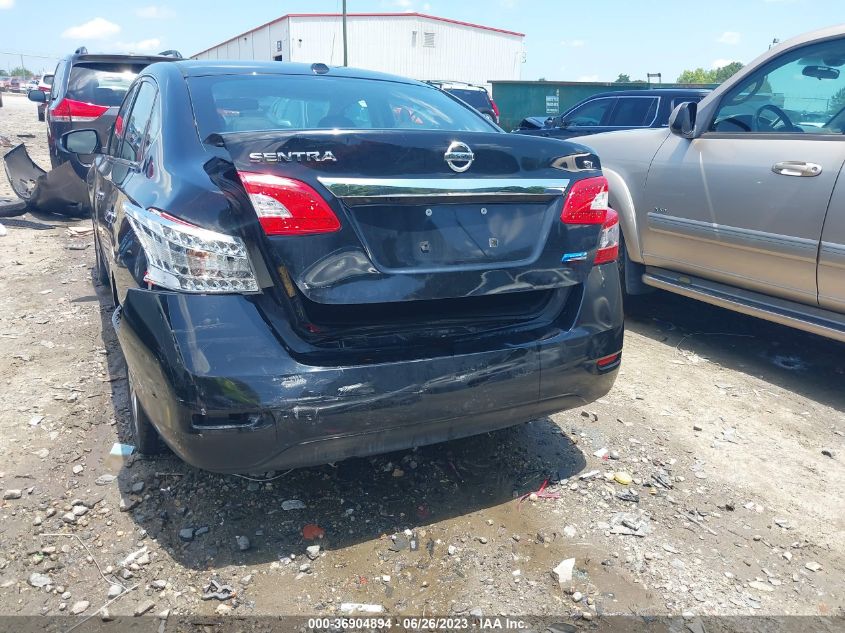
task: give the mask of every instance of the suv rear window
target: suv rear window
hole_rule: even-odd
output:
[[[147,64],[135,64],[115,63],[111,64],[97,63],[79,63],[72,67],[69,78],[66,96],[70,99],[105,106],[120,106],[132,82]]]
[[[213,133],[283,129],[392,129],[478,131],[490,132],[497,130],[475,112],[459,104],[433,87],[390,81],[324,76],[272,75],[225,75],[196,77],[188,79],[200,134],[205,137]]]
[[[445,91],[477,109],[489,109],[490,105],[488,96],[486,92],[479,90],[446,88]]]

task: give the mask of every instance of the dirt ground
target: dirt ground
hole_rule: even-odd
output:
[[[0,615],[79,613],[93,616],[104,604],[111,615],[204,615],[339,614],[343,603],[376,604],[392,615],[562,614],[574,621],[603,614],[845,615],[845,345],[665,294],[651,294],[630,306],[622,369],[612,393],[589,406],[485,436],[400,453],[283,473],[261,473],[250,479],[198,471],[169,456],[149,460],[109,456],[114,442],[129,442],[125,369],[111,326],[108,292],[92,283],[93,245],[90,235],[70,235],[68,229],[89,227],[91,222],[30,215],[0,219],[8,234],[0,237],[0,557]],[[34,103],[7,94],[0,112],[0,136],[26,143],[37,163],[48,168],[44,123],[37,123]],[[551,570],[574,557],[573,578],[559,585]],[[202,599],[212,579],[225,586],[219,598]],[[305,541],[303,527],[317,525],[323,539]],[[12,195],[5,178],[0,178],[0,197]],[[540,495],[519,500],[549,481]]]

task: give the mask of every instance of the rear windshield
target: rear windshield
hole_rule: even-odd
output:
[[[200,134],[205,137],[213,133],[283,129],[398,129],[466,131],[498,131],[483,118],[433,87],[396,82],[325,76],[265,75],[227,75],[197,77],[188,79]]]
[[[105,64],[101,63],[91,64],[81,63],[73,66],[69,78],[66,98],[74,100],[106,106],[119,106],[136,76],[145,68],[147,64]]]
[[[446,88],[446,91],[470,105],[476,108],[489,108],[490,106],[488,97],[486,92],[479,90]]]

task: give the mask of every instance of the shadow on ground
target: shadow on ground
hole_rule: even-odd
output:
[[[845,376],[845,344],[673,294],[658,291],[651,294],[636,297],[626,305],[626,329],[664,344],[676,347],[679,354],[692,352],[722,366],[756,377],[764,381],[797,393],[839,410],[845,410],[845,392],[841,389]]]
[[[301,553],[307,545],[317,542],[325,549],[340,549],[410,528],[428,525],[506,503],[539,487],[546,478],[555,480],[576,475],[587,465],[582,451],[548,418],[523,425],[479,436],[366,459],[351,459],[332,465],[250,476],[261,481],[201,471],[185,464],[171,454],[149,459],[132,455],[116,473],[124,501],[132,507],[132,518],[179,564],[195,569],[218,569],[225,566],[272,562],[293,552]],[[123,358],[113,330],[111,293],[107,287],[97,285],[104,346],[107,350],[112,402],[117,422],[118,441],[130,443],[127,384]],[[303,539],[303,526],[316,524],[325,534],[319,542]],[[235,536],[247,536],[252,544],[247,551],[239,551]],[[196,533],[191,541],[180,539],[180,531],[190,527]],[[305,508],[286,510],[284,501],[301,501]],[[143,493],[131,494],[132,485],[144,482]]]

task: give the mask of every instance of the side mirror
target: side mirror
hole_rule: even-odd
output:
[[[68,132],[62,135],[60,139],[60,147],[65,151],[80,154],[95,154],[101,152],[101,145],[98,133],[93,129],[80,129]]]
[[[28,91],[27,95],[29,100],[35,102],[39,103],[43,103],[47,101],[47,94],[37,89],[33,89]]]
[[[697,103],[693,102],[684,102],[676,106],[669,119],[669,127],[671,132],[676,135],[685,138],[690,139],[694,138],[695,124],[697,109]]]

